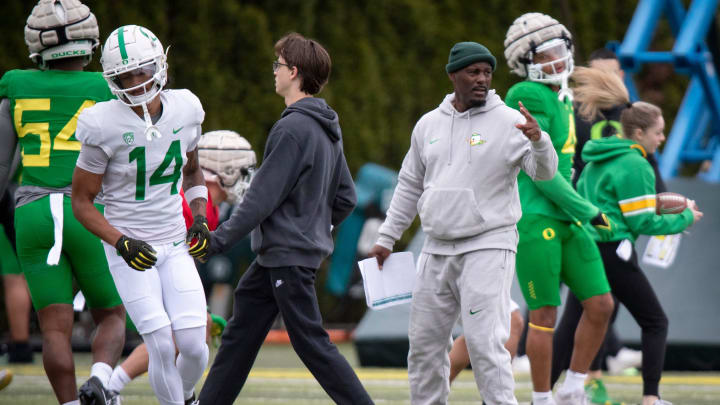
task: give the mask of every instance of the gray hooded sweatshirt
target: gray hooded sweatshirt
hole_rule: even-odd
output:
[[[534,180],[550,180],[557,170],[557,156],[547,133],[543,132],[539,141],[531,142],[515,125],[526,121],[518,111],[506,106],[494,90],[489,90],[486,105],[459,112],[452,105],[455,95],[450,93],[437,108],[427,113],[417,122],[411,137],[411,145],[401,167],[396,188],[385,220],[379,231],[380,235],[377,244],[390,249],[419,213],[423,231],[428,235],[422,252],[443,255],[454,255],[480,249],[504,249],[516,251],[518,240],[516,225],[522,214],[516,178],[521,168]]]

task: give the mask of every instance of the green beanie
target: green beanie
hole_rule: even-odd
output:
[[[451,50],[446,68],[447,73],[451,73],[459,70],[471,64],[478,62],[485,62],[489,63],[494,71],[496,66],[496,59],[486,47],[476,42],[459,42],[454,45]]]

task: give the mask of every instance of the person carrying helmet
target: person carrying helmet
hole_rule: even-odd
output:
[[[573,46],[570,32],[554,18],[540,13],[527,13],[516,19],[507,32],[505,42],[505,56],[511,70],[526,80],[511,86],[506,98],[507,105],[517,109],[521,102],[550,136],[558,155],[558,172],[550,181],[536,181],[521,173],[518,179],[523,216],[518,224],[519,240],[517,255],[517,274],[519,284],[530,310],[526,350],[530,361],[533,386],[532,401],[535,405],[585,404],[587,400],[584,387],[587,370],[602,342],[614,305],[598,248],[584,226],[591,226],[607,237],[611,235],[613,226],[605,214],[575,191],[571,182],[571,170],[576,140],[573,115],[572,93],[568,86],[568,79],[573,70]],[[565,283],[582,303],[584,311],[575,335],[575,347],[565,381],[553,398],[550,385],[553,334],[560,302],[560,282]]]
[[[83,71],[100,41],[97,21],[90,9],[77,0],[41,0],[33,9],[25,27],[25,41],[39,70],[12,70],[5,73],[0,82],[0,196],[4,191],[8,180],[9,164],[18,144],[21,151],[22,178],[15,194],[15,221],[17,254],[36,310],[43,339],[42,348],[44,369],[60,404],[112,403],[105,388],[124,345],[125,313],[111,276],[100,240],[85,229],[76,219],[71,209],[71,191],[72,175],[81,147],[75,135],[78,116],[84,109],[113,97],[101,74]],[[74,362],[70,340],[73,322],[73,283],[78,285],[86,298],[97,329],[91,348],[93,360],[90,379],[77,391]],[[101,216],[103,207],[90,201],[88,208]]]

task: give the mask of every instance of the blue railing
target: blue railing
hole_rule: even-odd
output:
[[[615,49],[622,67],[628,74],[625,79],[632,99],[639,99],[632,75],[646,63],[671,63],[677,72],[690,76],[690,83],[677,115],[660,159],[660,172],[664,178],[675,177],[682,163],[712,161],[709,171],[698,174],[703,180],[716,183],[720,182],[720,82],[717,75],[717,67],[711,51],[705,42],[717,12],[718,0],[693,0],[687,12],[680,0],[640,0],[622,44],[608,44]],[[671,51],[649,51],[648,49],[658,22],[663,15],[667,18],[676,41]],[[714,49],[717,58],[720,49]]]

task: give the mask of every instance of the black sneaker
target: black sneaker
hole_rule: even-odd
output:
[[[79,399],[81,405],[107,405],[110,398],[107,391],[104,387],[99,378],[95,376],[91,376],[79,389]]]
[[[8,363],[33,363],[33,352],[31,347],[28,342],[12,342],[8,344]]]
[[[194,393],[193,394],[190,398],[185,400],[185,405],[194,405],[199,404],[199,401],[196,401],[196,397]]]

